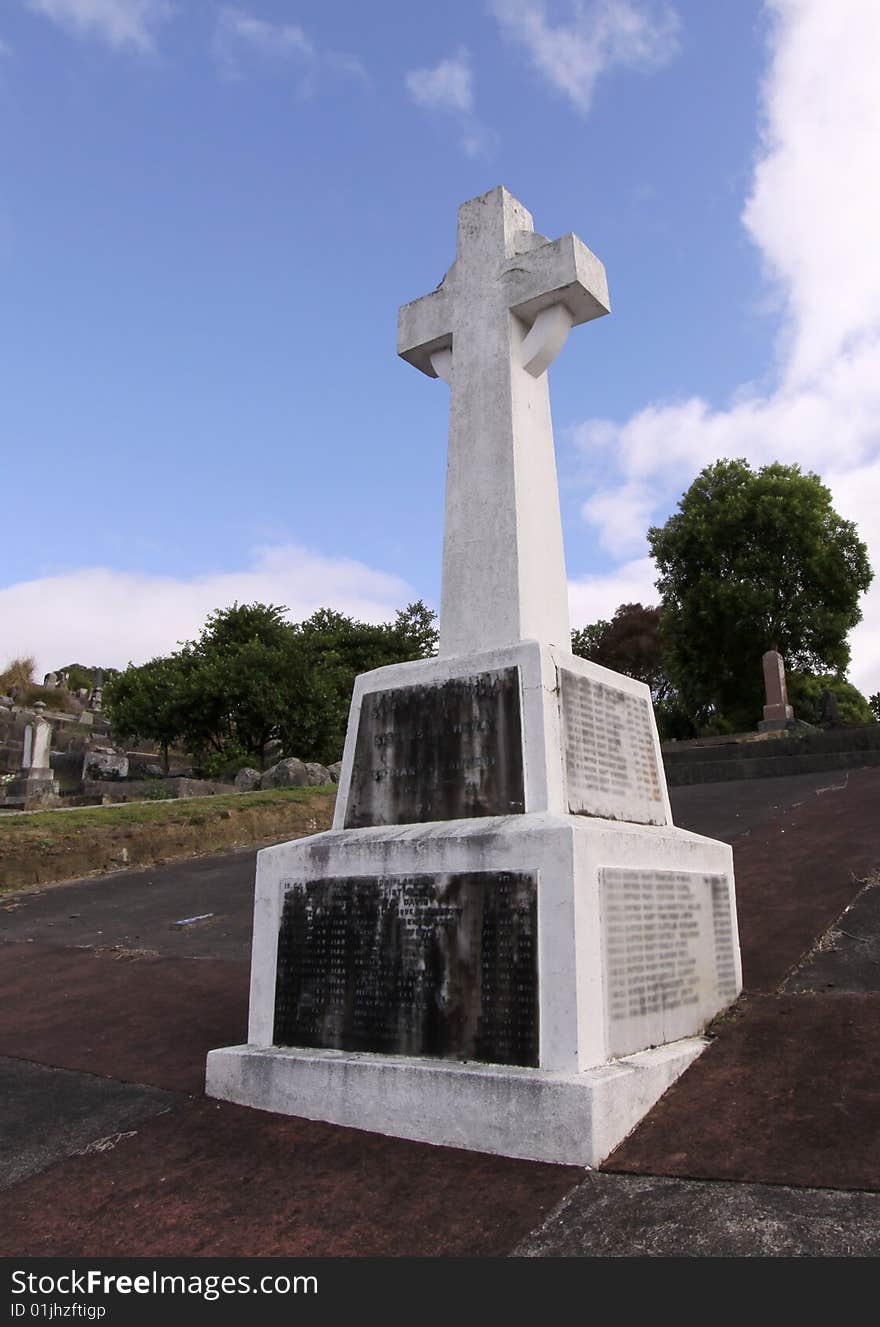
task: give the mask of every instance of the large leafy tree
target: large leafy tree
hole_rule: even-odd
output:
[[[651,606],[646,607],[639,603],[620,604],[610,621],[600,620],[572,633],[572,649],[575,654],[646,683],[650,688],[655,702],[664,698],[669,690],[669,684],[664,665],[663,645],[660,633],[660,608]]]
[[[115,736],[126,741],[155,741],[162,750],[167,771],[169,748],[182,737],[187,721],[187,661],[177,655],[157,657],[140,666],[131,665],[111,678],[104,689],[104,702]]]
[[[169,745],[179,743],[209,769],[221,770],[248,759],[260,764],[268,741],[279,739],[286,753],[321,761],[333,761],[341,754],[354,678],[359,672],[431,653],[436,639],[432,613],[420,601],[399,612],[392,623],[380,625],[362,623],[331,610],[320,610],[301,624],[290,624],[283,606],[259,604],[235,605],[211,614],[198,640],[185,643],[172,655],[129,668],[108,683],[104,699],[115,731],[122,737],[156,740],[167,754]]]
[[[321,610],[294,628],[299,653],[314,689],[313,702],[310,706],[290,706],[280,735],[287,750],[313,753],[316,760],[335,760],[341,755],[353,685],[357,675],[387,665],[426,657],[435,652],[437,640],[434,614],[420,600],[398,612],[393,623],[377,625],[361,622],[331,610]]]
[[[735,729],[752,727],[761,710],[763,692],[761,657],[767,649],[779,649],[789,668],[808,673],[842,676],[850,659],[847,634],[860,619],[859,598],[873,580],[866,549],[853,524],[833,511],[830,492],[815,473],[803,473],[798,465],[770,464],[754,472],[744,459],[719,461],[703,469],[664,526],[650,529],[648,538],[659,572],[666,668],[685,705],[698,722],[722,718]]]

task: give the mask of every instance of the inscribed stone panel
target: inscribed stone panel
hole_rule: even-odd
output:
[[[608,867],[600,872],[609,1054],[618,1056],[699,1033],[708,1019],[737,995],[733,933],[726,876],[697,873]]]
[[[362,699],[354,761],[345,816],[345,828],[438,821],[479,816],[524,813],[524,792],[519,670],[514,667],[436,683],[368,693]]]
[[[274,1041],[279,1044],[536,1066],[538,1061],[536,878],[532,873],[482,872],[331,878],[291,883],[286,890],[279,936]]]
[[[568,808],[570,812],[639,823],[667,824],[667,818],[662,789],[662,774],[658,768],[650,706],[646,699],[565,669],[559,669],[560,690]]]

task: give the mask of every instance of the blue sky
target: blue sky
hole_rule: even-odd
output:
[[[198,631],[207,613],[238,598],[286,603],[296,619],[325,604],[379,620],[415,596],[438,604],[448,392],[395,357],[396,307],[434,288],[453,257],[458,203],[503,182],[533,212],[537,229],[552,237],[573,229],[606,263],[614,313],[574,332],[550,373],[573,622],[578,626],[633,598],[656,601],[644,530],[666,517],[701,466],[723,454],[798,462],[821,473],[880,561],[875,514],[880,480],[880,280],[877,252],[880,18],[874,0],[743,0],[723,5],[694,1],[448,0],[443,6],[325,1],[6,0],[0,11],[0,408],[5,534],[0,590],[0,659],[34,652],[40,671],[74,660],[121,665],[166,652]],[[853,679],[867,691],[880,689],[880,598],[872,590],[854,640]]]

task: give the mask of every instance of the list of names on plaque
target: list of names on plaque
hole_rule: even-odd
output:
[[[512,667],[430,684],[366,693],[362,698],[345,821],[346,828],[523,813],[525,808],[519,677],[519,668]]]
[[[535,1066],[538,1062],[536,883],[533,873],[483,872],[332,878],[292,883],[286,890],[279,935],[274,1043]]]
[[[620,1055],[697,1033],[709,1017],[737,994],[733,965],[733,938],[728,901],[728,882],[724,876],[687,872],[608,868],[600,872],[604,926],[604,953],[609,1053]],[[720,916],[727,916],[726,930]]]
[[[725,877],[712,876],[712,907],[716,972],[719,998],[726,1003],[734,1000],[738,994],[736,955],[731,910]]]
[[[656,752],[650,706],[644,698],[562,668],[559,672],[568,805],[570,812],[651,824],[666,824],[667,818]]]

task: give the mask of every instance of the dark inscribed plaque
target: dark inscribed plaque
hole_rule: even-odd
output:
[[[291,884],[286,891],[279,934],[274,1033],[274,1044],[538,1066],[536,877],[532,873],[482,872],[331,878]]]
[[[519,677],[516,667],[430,684],[371,693],[363,696],[345,822],[345,828],[450,820],[460,818],[524,813],[524,792]]]

